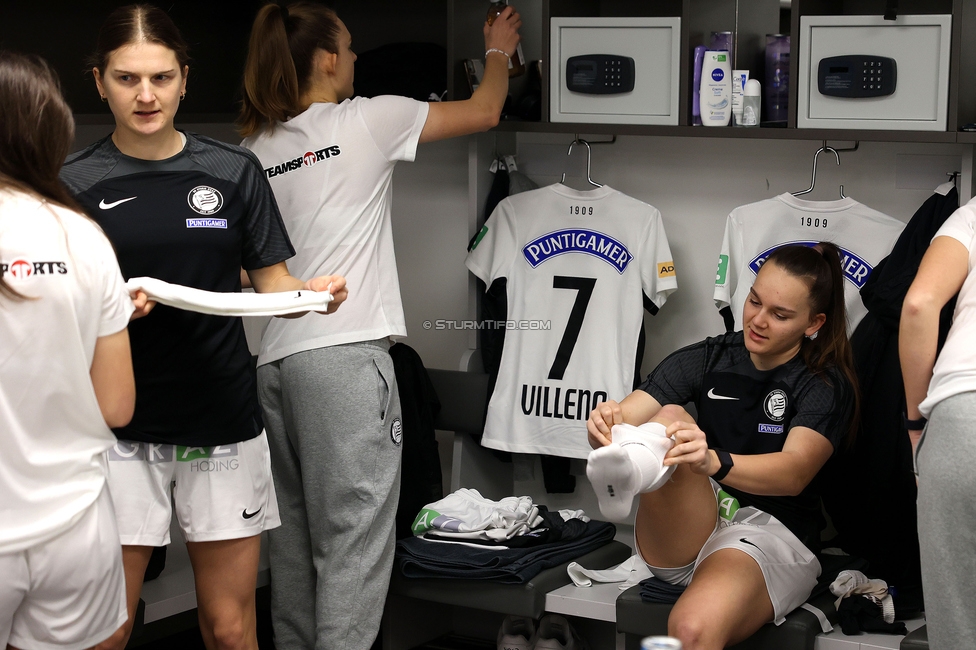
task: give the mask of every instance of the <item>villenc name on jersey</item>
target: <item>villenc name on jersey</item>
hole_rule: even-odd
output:
[[[332,157],[339,156],[341,152],[338,145],[333,145],[314,151],[308,151],[302,155],[269,168],[263,169],[269,179],[278,175],[284,174],[305,167],[310,167],[318,162]]]
[[[527,416],[556,419],[579,420],[585,420],[598,403],[607,401],[608,395],[607,391],[575,388],[552,387],[548,386],[523,384],[521,391],[521,409],[523,414]]]

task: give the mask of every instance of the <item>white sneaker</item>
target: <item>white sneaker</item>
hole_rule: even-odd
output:
[[[541,619],[539,625],[533,650],[587,650],[587,645],[571,626],[566,618],[555,614],[548,614]]]
[[[503,621],[498,633],[497,644],[497,650],[532,650],[533,646],[531,640],[535,632],[535,624],[532,618],[509,615]]]

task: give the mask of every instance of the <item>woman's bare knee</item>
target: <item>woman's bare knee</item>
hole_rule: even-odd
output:
[[[707,623],[704,613],[691,611],[687,608],[676,607],[672,611],[668,621],[668,633],[681,641],[683,650],[704,650],[711,648],[705,642]]]
[[[245,650],[251,647],[249,640],[253,632],[242,618],[226,619],[214,622],[211,629],[211,637],[214,642],[215,650]]]
[[[662,407],[658,413],[653,417],[651,421],[660,423],[667,426],[676,421],[691,422],[695,422],[695,420],[682,406],[674,404],[670,404]]]

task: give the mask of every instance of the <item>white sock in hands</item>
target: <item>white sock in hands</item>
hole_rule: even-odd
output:
[[[601,512],[606,519],[613,521],[622,521],[630,515],[634,495],[656,490],[669,479],[675,466],[663,467],[664,455],[675,445],[674,440],[666,435],[664,425],[657,423],[647,423],[637,427],[625,424],[614,425],[611,430],[613,443],[590,452],[587,463],[587,475],[596,492]]]

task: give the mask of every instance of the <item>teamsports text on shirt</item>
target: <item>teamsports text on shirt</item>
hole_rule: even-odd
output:
[[[322,160],[332,157],[340,155],[340,150],[338,145],[332,145],[316,151],[309,151],[300,156],[264,170],[269,178],[299,169],[304,166],[311,166]]]
[[[30,262],[26,260],[16,260],[11,263],[0,263],[0,276],[7,274],[9,272],[16,277],[21,278],[27,277],[31,275],[60,274],[68,274],[66,263],[62,261],[52,261]]]

